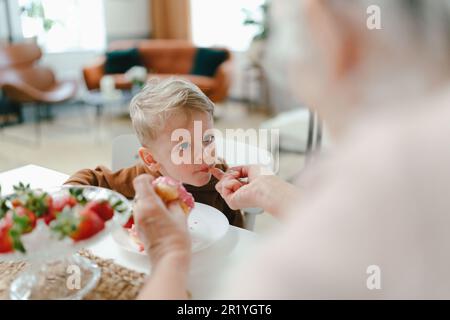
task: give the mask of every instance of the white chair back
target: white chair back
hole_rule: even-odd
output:
[[[141,146],[139,141],[135,135],[131,134],[125,134],[127,135],[122,135],[115,138],[112,143],[112,163],[111,167],[113,171],[117,171],[117,170],[135,165],[139,160],[138,150]]]
[[[258,147],[234,140],[222,139],[216,138],[216,148],[217,156],[225,160],[229,167],[245,165],[256,164],[263,166],[273,171],[275,166],[275,162],[272,153],[264,149]]]

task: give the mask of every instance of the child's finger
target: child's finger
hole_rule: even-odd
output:
[[[210,171],[213,176],[219,180],[223,179],[222,178],[225,174],[221,169],[214,167],[209,169],[211,170]]]

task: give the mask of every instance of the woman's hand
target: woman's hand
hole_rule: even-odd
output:
[[[261,197],[260,195],[263,190],[263,186],[260,182],[262,174],[260,166],[241,166],[237,167],[233,167],[224,172],[217,168],[211,168],[210,171],[219,181],[215,187],[216,189],[225,200],[231,209],[235,210],[248,207],[258,207],[261,201]]]
[[[136,194],[136,203],[134,209],[134,217],[140,239],[144,241],[145,247],[150,257],[152,268],[151,274],[147,281],[139,293],[138,299],[188,299],[187,286],[187,281],[191,256],[191,240],[188,232],[186,215],[183,212],[178,203],[174,203],[167,208],[160,198],[155,192],[151,182],[154,178],[149,175],[140,175],[133,181]]]
[[[220,181],[216,185],[216,189],[221,195],[233,211],[234,210],[252,207],[258,207],[277,216],[281,215],[284,207],[290,204],[295,197],[297,190],[294,186],[282,180],[273,174],[256,165],[243,166],[233,167],[224,172],[217,168],[213,168],[209,171]]]
[[[152,265],[156,266],[163,260],[168,258],[177,260],[180,267],[188,269],[191,255],[191,241],[187,226],[187,219],[178,203],[174,203],[167,208],[163,202],[155,192],[152,183],[153,177],[149,175],[140,175],[134,181],[134,186],[136,194],[136,202],[134,208],[134,217],[139,237],[144,243],[144,245],[150,257]]]

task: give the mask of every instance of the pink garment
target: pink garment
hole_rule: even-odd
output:
[[[333,155],[319,164],[309,176],[314,178],[310,183],[303,181],[301,200],[292,207],[281,227],[262,243],[231,276],[234,281],[228,281],[222,297],[226,298],[273,299],[309,299],[348,298],[353,299],[450,298],[450,93],[423,102],[418,106],[409,109],[397,108],[397,113],[392,112],[362,121],[334,151]],[[368,268],[373,265],[379,266],[381,289],[368,290]]]

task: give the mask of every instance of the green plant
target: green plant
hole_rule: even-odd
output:
[[[254,36],[253,40],[263,40],[267,38],[268,37],[269,29],[269,19],[268,15],[270,4],[269,6],[269,1],[265,1],[260,7],[261,12],[262,10],[262,18],[260,19],[256,19],[251,11],[247,9],[243,9],[243,11],[246,17],[243,23],[245,25],[250,25],[257,26],[259,30],[258,31],[256,35]]]
[[[145,81],[144,81],[137,79],[133,79],[132,82],[133,86],[138,89],[142,89],[145,84]]]
[[[27,16],[31,18],[40,19],[42,22],[42,26],[45,31],[46,32],[50,31],[52,28],[56,23],[56,21],[48,18],[46,17],[44,7],[41,2],[42,1],[36,0],[35,1],[31,1],[28,5],[24,6],[21,8],[22,14]]]

